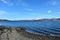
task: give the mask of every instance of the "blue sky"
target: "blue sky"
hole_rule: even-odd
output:
[[[47,18],[60,18],[60,0],[0,0],[0,19],[4,19],[17,20],[25,20],[34,19]]]

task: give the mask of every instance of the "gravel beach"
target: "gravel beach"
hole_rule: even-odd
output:
[[[56,37],[46,36],[38,35],[30,33],[27,32],[23,30],[19,30],[19,31],[14,28],[10,29],[6,29],[0,30],[0,40],[60,40],[60,37]]]

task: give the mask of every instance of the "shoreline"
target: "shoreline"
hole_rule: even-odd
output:
[[[0,39],[3,40],[8,40],[6,39],[11,40],[16,40],[14,39],[19,40],[60,40],[60,37],[52,36],[48,36],[38,35],[31,33],[25,31],[25,29],[21,28],[3,28],[1,29],[0,27]]]

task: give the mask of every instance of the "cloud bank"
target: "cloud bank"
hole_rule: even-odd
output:
[[[51,13],[52,11],[53,10],[48,10],[48,13]]]
[[[7,14],[7,12],[3,10],[0,10],[0,14]]]

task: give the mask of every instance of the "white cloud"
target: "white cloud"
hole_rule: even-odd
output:
[[[14,4],[10,2],[10,4],[8,0],[1,0],[2,2],[9,6],[12,6]]]
[[[60,12],[56,12],[59,13],[60,15]]]
[[[21,19],[24,20],[38,20],[43,18],[27,18],[25,19]]]
[[[6,0],[1,0],[3,3],[8,4],[8,1]]]
[[[9,6],[17,5],[20,6],[18,5],[25,7],[29,7],[29,5],[23,0],[12,0],[14,1],[10,0],[0,0],[1,2],[7,4]]]
[[[27,2],[23,0],[12,0],[14,1],[10,0],[0,0],[1,2],[6,4],[7,6],[11,6],[15,5],[24,7],[24,9],[28,11],[32,11],[32,10]]]
[[[2,10],[0,10],[0,14],[7,14],[7,12]]]
[[[57,3],[58,2],[54,1],[52,3],[53,7],[55,5],[57,5]]]
[[[48,10],[48,13],[51,13],[52,11],[53,10]]]
[[[23,7],[29,7],[29,5],[26,1],[22,0],[16,0],[15,3],[15,5],[19,5]]]
[[[38,20],[43,18],[35,18],[32,20]]]
[[[59,3],[58,0],[49,0],[49,2],[48,3],[53,6],[55,6]]]
[[[51,4],[54,6],[59,5],[60,3],[60,1],[58,0],[51,0],[50,3]]]
[[[29,7],[29,5],[27,3],[23,2],[21,2],[21,6],[25,7]]]

